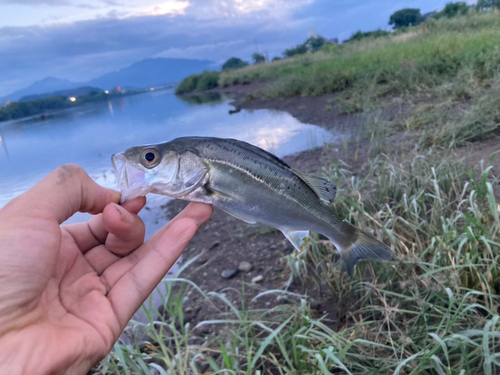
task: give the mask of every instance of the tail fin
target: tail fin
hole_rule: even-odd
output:
[[[346,265],[348,274],[352,275],[353,268],[358,261],[364,259],[383,261],[388,261],[392,259],[394,254],[389,247],[352,225],[344,221],[343,221],[340,226],[336,226],[334,231],[330,231],[330,233],[323,233],[334,243],[341,255]]]

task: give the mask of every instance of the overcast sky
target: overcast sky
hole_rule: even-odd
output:
[[[164,57],[206,59],[221,63],[233,56],[249,60],[256,48],[261,52],[265,51],[272,57],[281,54],[284,49],[302,42],[306,39],[307,30],[314,29],[323,37],[345,39],[358,30],[368,31],[380,28],[387,29],[389,16],[395,11],[407,7],[420,8],[423,13],[442,8],[448,0],[0,0],[0,97],[48,76],[79,81],[85,81],[111,71],[117,70],[141,59],[152,57]]]

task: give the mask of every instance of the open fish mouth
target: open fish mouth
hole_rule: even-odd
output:
[[[143,196],[150,192],[151,188],[147,182],[146,178],[146,174],[142,171],[134,167],[126,158],[122,153],[112,155],[112,163],[117,179],[117,185],[122,192],[121,203],[130,200],[139,196]]]

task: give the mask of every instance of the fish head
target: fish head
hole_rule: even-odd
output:
[[[164,192],[169,190],[169,185],[174,185],[179,167],[179,155],[174,151],[160,145],[144,145],[130,148],[124,152],[112,155],[112,162],[117,178],[117,184],[122,192],[122,202],[127,201],[139,196],[143,196],[151,192]]]

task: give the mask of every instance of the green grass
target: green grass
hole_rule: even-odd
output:
[[[409,29],[408,33],[374,39],[368,38],[342,46],[332,53],[316,53],[258,66],[252,66],[221,74],[220,85],[224,86],[261,80],[273,81],[265,93],[270,97],[280,97],[298,95],[317,95],[342,91],[361,84],[377,83],[381,88],[380,94],[397,94],[421,85],[434,86],[454,76],[464,67],[471,67],[479,79],[492,77],[497,72],[500,59],[500,16],[496,13],[475,15],[450,19],[442,19],[429,25]]]

